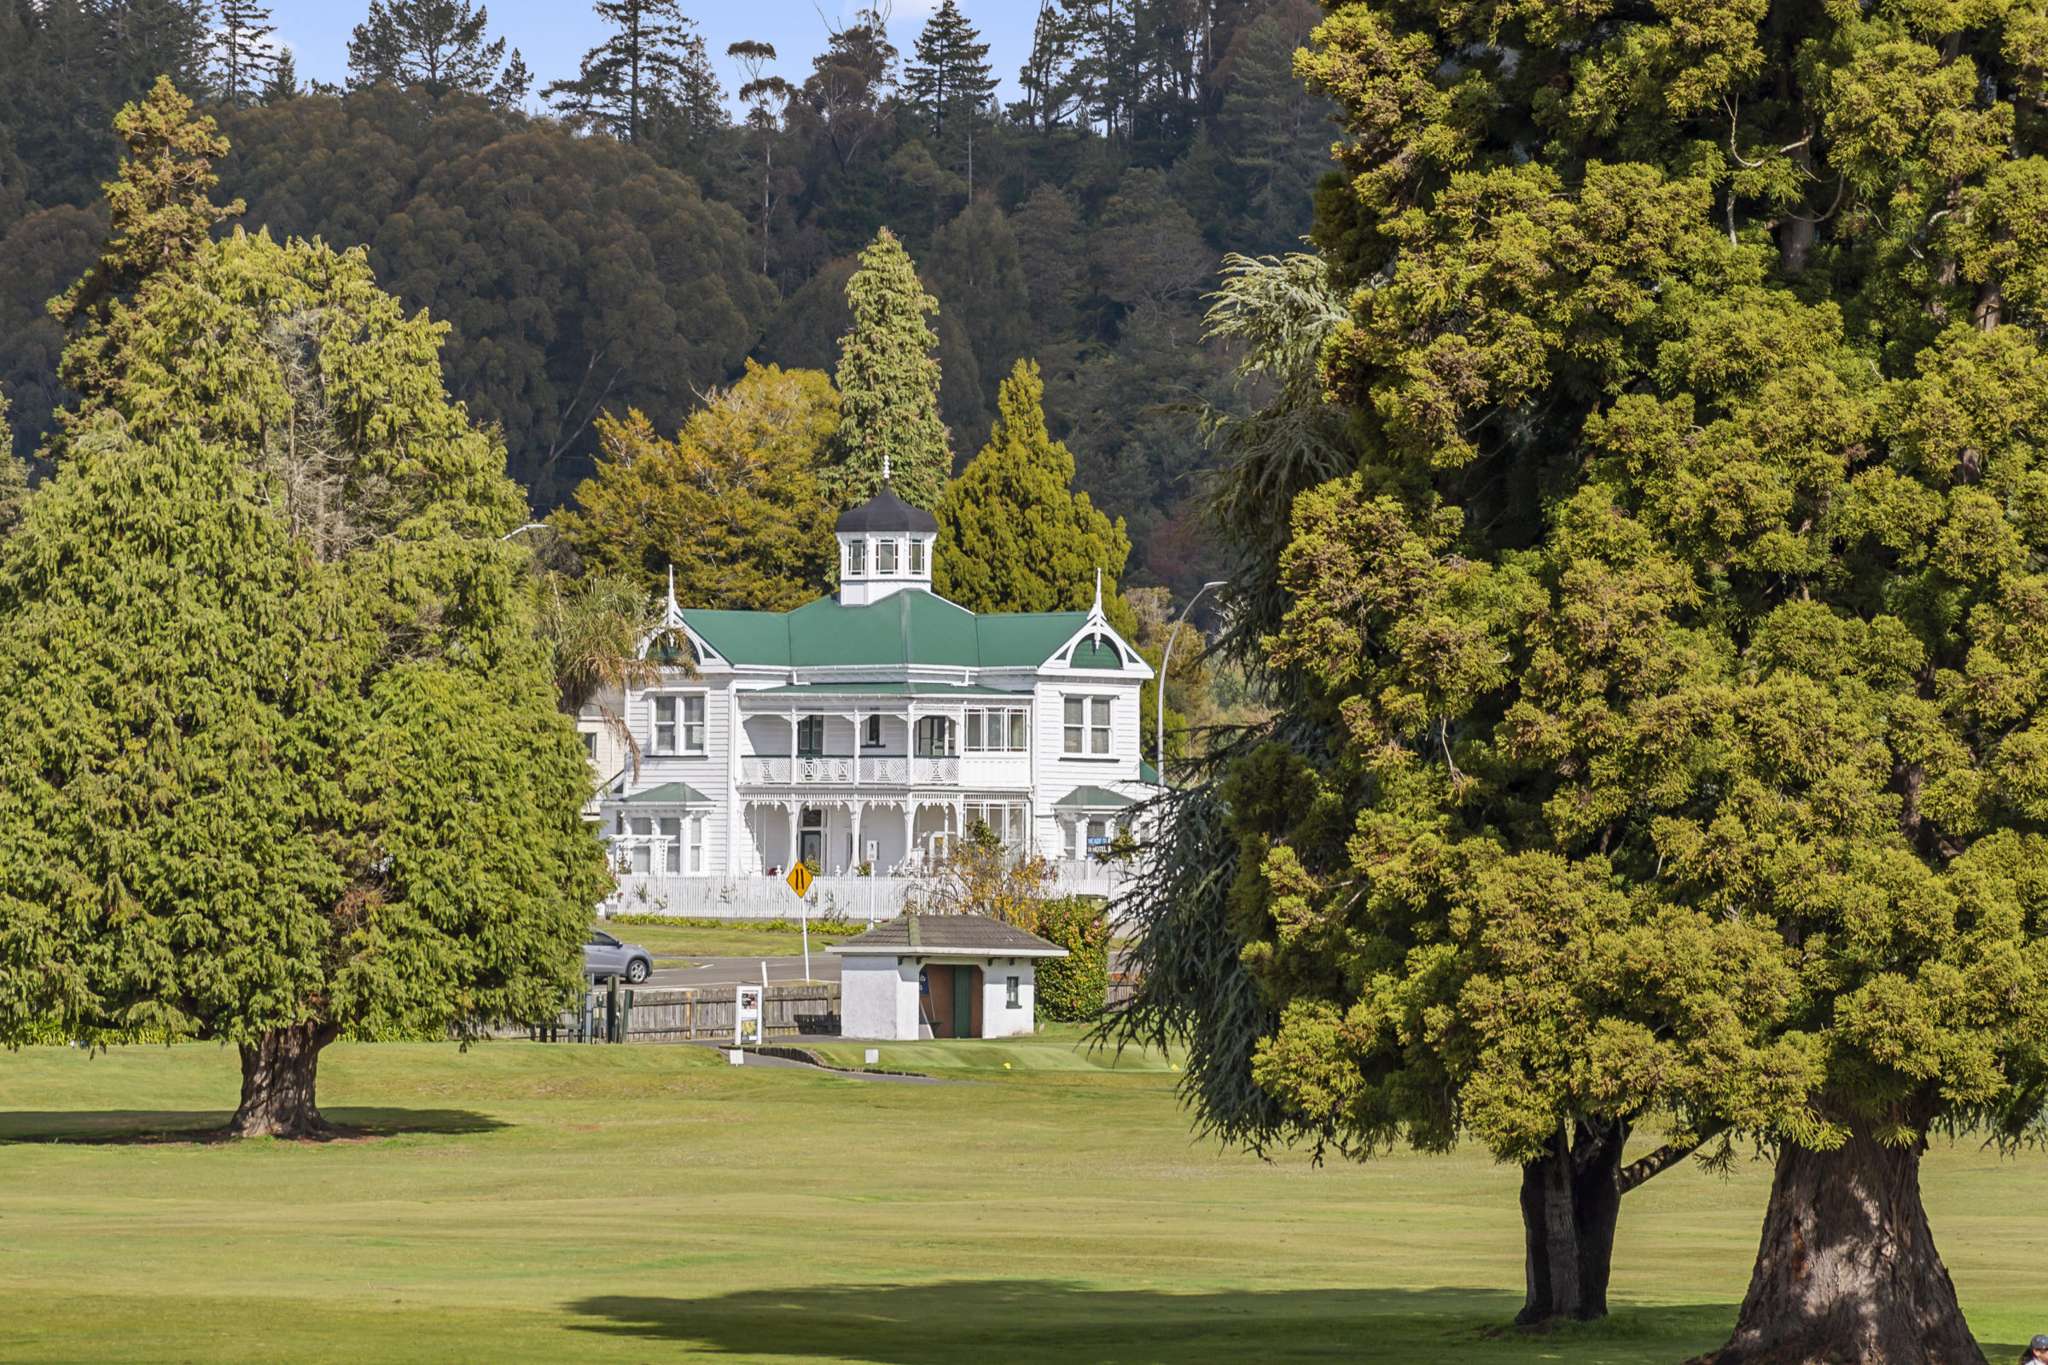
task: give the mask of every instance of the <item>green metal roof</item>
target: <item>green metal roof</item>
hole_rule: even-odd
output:
[[[626,805],[707,805],[712,803],[709,798],[686,782],[669,782],[652,787],[624,798],[620,803]]]
[[[1055,810],[1120,810],[1135,804],[1132,799],[1095,785],[1084,785],[1074,789],[1054,804]]]
[[[1155,787],[1161,785],[1157,768],[1151,761],[1140,760],[1140,781],[1144,783]]]
[[[785,667],[904,665],[918,664],[957,667],[1037,667],[1088,621],[1085,612],[976,614],[920,589],[905,589],[873,604],[851,607],[825,596],[787,613],[687,610],[683,619],[730,663]]]

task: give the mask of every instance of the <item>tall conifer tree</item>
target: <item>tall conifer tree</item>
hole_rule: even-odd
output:
[[[679,0],[597,0],[592,9],[613,30],[604,42],[584,55],[577,78],[552,83],[542,91],[574,123],[604,131],[627,142],[640,142],[652,124],[688,110],[700,122],[706,105],[718,104],[717,82],[695,23],[681,12]]]
[[[987,58],[989,46],[952,0],[943,0],[914,41],[912,61],[905,66],[903,88],[905,97],[935,137],[945,138],[949,129],[985,108],[997,85]]]
[[[1776,1170],[1751,1285],[1724,1360],[1981,1362],[1932,1236],[1918,1177],[1932,1135],[1970,1129],[2017,1142],[2036,1129],[2047,1084],[2048,668],[2042,566],[2047,563],[2048,283],[2037,266],[2048,209],[2040,21],[2028,7],[1769,6],[1716,1],[1616,26],[1607,10],[1352,4],[1329,13],[1297,67],[1343,111],[1342,178],[1318,199],[1322,280],[1344,316],[1321,330],[1317,392],[1342,404],[1347,456],[1332,469],[1322,442],[1271,440],[1233,485],[1291,513],[1286,544],[1259,566],[1283,599],[1256,661],[1289,702],[1265,746],[1175,806],[1143,909],[1141,1017],[1191,1040],[1191,1090],[1219,1128],[1247,1139],[1306,1133],[1368,1156],[1401,1139],[1430,1150],[1473,1136],[1522,1166],[1530,1318],[1603,1313],[1615,1213],[1638,1180],[1718,1129],[1770,1147]],[[1649,1115],[1676,1121],[1671,1146],[1624,1164],[1622,1144]]]
[[[1126,565],[1131,547],[1122,519],[1112,520],[1072,486],[1076,461],[1065,445],[1051,438],[1043,411],[1043,385],[1036,362],[1021,359],[1000,386],[997,417],[986,444],[949,485],[937,513],[939,539],[934,555],[934,591],[975,612],[1039,612],[1084,609],[1090,605],[1099,573],[1105,583],[1105,605],[1114,625],[1129,637],[1135,634],[1135,614],[1113,590]]]
[[[383,81],[405,88],[417,88],[437,98],[455,91],[478,95],[509,106],[523,98],[530,78],[518,50],[507,53],[506,39],[489,37],[487,8],[465,0],[372,0],[365,20],[354,28],[348,46],[349,86],[359,89]]]
[[[116,179],[105,185],[110,221],[110,233],[97,263],[48,307],[51,314],[76,334],[66,349],[59,372],[66,385],[91,400],[107,381],[107,329],[116,309],[133,299],[147,280],[181,268],[197,256],[217,223],[244,211],[240,199],[221,206],[210,198],[219,181],[212,162],[228,150],[213,117],[195,115],[193,103],[165,77],[159,77],[144,101],[123,108],[114,120],[115,131],[128,148]]]
[[[275,30],[269,7],[254,0],[217,0],[212,55],[209,70],[214,95],[222,102],[235,108],[254,101],[264,92],[285,54],[269,40]]]
[[[608,883],[601,847],[579,817],[591,776],[569,723],[557,713],[548,653],[535,633],[522,549],[502,540],[527,514],[499,444],[445,396],[437,358],[445,329],[377,290],[364,255],[238,234],[174,257],[104,318],[93,385],[68,423],[66,457],[0,549],[0,945],[0,1041],[57,1028],[84,1040],[147,1033],[235,1042],[244,1072],[233,1132],[302,1137],[324,1129],[315,1094],[319,1052],[338,1036],[471,1036],[490,1019],[549,1018],[568,997],[590,908]]]
[[[267,105],[274,104],[297,97],[301,92],[301,85],[296,72],[295,58],[289,48],[279,49],[276,60],[261,92],[261,102]]]
[[[940,504],[953,461],[949,435],[939,412],[940,367],[934,355],[937,338],[926,318],[937,314],[939,302],[924,290],[912,261],[896,236],[885,227],[862,253],[845,291],[853,323],[842,339],[835,382],[841,397],[841,420],[834,441],[830,488],[843,506],[871,497],[880,485],[885,455],[890,462],[894,487],[906,501],[931,510]]]

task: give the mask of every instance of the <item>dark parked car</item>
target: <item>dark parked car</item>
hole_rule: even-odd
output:
[[[622,975],[628,982],[637,984],[646,981],[652,970],[652,955],[642,946],[624,943],[602,930],[592,930],[584,948],[584,975],[596,979]]]

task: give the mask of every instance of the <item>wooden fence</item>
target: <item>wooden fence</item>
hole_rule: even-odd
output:
[[[608,989],[591,990],[577,1009],[565,1012],[554,1028],[528,1030],[528,1035],[544,1042],[604,1042],[613,1037],[628,1043],[659,1043],[733,1039],[736,1002],[734,988],[620,988],[614,1019]],[[836,982],[769,986],[763,1000],[762,1038],[806,1034],[833,1034],[839,1032],[840,985]]]

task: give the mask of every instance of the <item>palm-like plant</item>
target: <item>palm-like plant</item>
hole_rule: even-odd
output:
[[[659,681],[664,658],[680,660],[688,667],[688,651],[675,649],[665,636],[661,612],[654,598],[633,577],[601,571],[578,578],[555,568],[538,569],[534,578],[536,631],[549,650],[560,711],[574,717],[593,705],[607,728],[621,738],[637,771],[641,750],[613,699],[622,697],[627,689]]]

